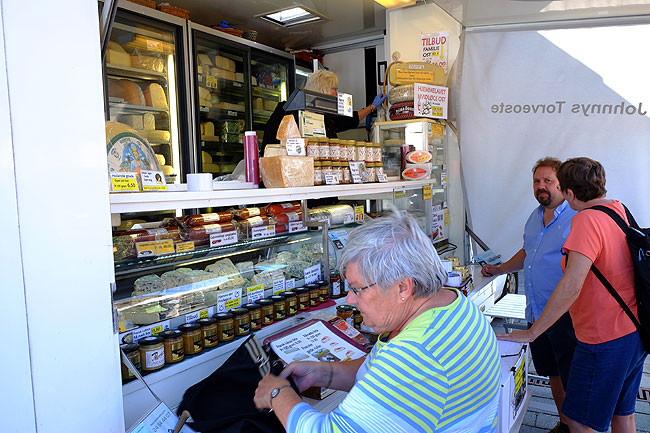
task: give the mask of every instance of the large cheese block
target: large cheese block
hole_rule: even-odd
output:
[[[168,165],[163,165],[162,168],[163,174],[167,176],[172,175],[174,174],[174,170],[172,166]]]
[[[445,73],[442,67],[424,62],[406,62],[391,66],[389,75],[390,85],[397,86],[418,83],[442,86],[445,84]]]
[[[148,70],[156,72],[163,73],[165,68],[165,65],[162,59],[155,57],[151,56],[139,55],[134,55],[130,57],[131,67],[138,68]]]
[[[170,132],[162,130],[139,130],[137,133],[147,138],[147,140],[160,141],[170,141]]]
[[[201,123],[202,135],[205,136],[215,136],[215,127],[213,122],[207,121],[209,122],[203,122]]]
[[[126,66],[131,66],[131,60],[129,55],[120,45],[113,41],[109,41],[107,49],[106,58],[107,65],[108,64]]]
[[[208,152],[204,151],[202,151],[202,163],[205,164],[209,164],[213,162],[212,157]]]
[[[220,79],[225,79],[229,80],[234,81],[236,80],[236,76],[234,72],[222,69],[217,67],[212,67],[214,68],[210,68],[210,75]]]
[[[313,157],[285,156],[274,156],[272,157],[264,157],[260,159],[261,176],[265,186],[268,188],[281,187],[289,187],[314,186],[314,174]]]
[[[213,64],[210,58],[207,54],[198,54],[197,56],[198,64],[202,66],[202,65],[206,65],[213,66]]]
[[[235,73],[235,81],[243,83],[244,79],[243,73]]]
[[[211,107],[212,106],[210,98],[211,98],[211,94],[209,90],[203,87],[198,86],[198,90],[199,96],[199,101],[200,105]]]
[[[144,90],[144,96],[147,106],[150,106],[156,108],[168,109],[167,99],[164,91],[160,84],[156,83],[152,83]]]
[[[219,284],[220,288],[225,289],[232,289],[245,286],[245,281],[235,266],[230,259],[222,259],[211,265],[207,266],[205,270],[214,274],[218,277],[222,277],[223,283]]]
[[[206,163],[202,164],[203,172],[210,173],[216,173],[220,172],[221,168],[221,166],[217,164],[211,163]]]
[[[108,91],[109,97],[123,98],[127,104],[142,106],[147,105],[145,97],[141,88],[135,83],[130,80],[122,79],[113,81],[109,84]]]
[[[165,156],[161,154],[155,154],[155,156],[161,166],[164,166],[166,161]]]
[[[225,57],[221,56],[216,56],[215,61],[215,66],[223,70],[229,71],[234,73],[236,70],[236,66],[234,61]]]
[[[301,138],[300,132],[297,125],[293,115],[285,115],[282,120],[278,128],[276,136],[277,140],[285,140],[289,138]]]
[[[134,129],[136,130],[140,130],[144,129],[144,124],[143,115],[124,115],[120,116],[120,121],[130,126]]]
[[[264,101],[263,104],[263,109],[269,111],[274,111],[277,104],[277,101],[274,101],[270,100],[268,101]]]
[[[154,114],[150,113],[145,113],[143,116],[143,129],[146,130],[152,130],[156,129],[155,118]]]

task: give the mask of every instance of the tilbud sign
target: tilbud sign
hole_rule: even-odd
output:
[[[420,60],[432,64],[442,67],[446,74],[448,63],[447,59],[449,32],[440,32],[438,33],[422,34],[420,41]]]

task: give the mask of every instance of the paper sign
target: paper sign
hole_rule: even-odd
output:
[[[448,88],[446,87],[415,83],[414,86],[414,115],[417,117],[422,117],[446,119],[447,117],[448,95]]]
[[[210,247],[214,247],[228,245],[233,244],[238,242],[238,238],[237,231],[230,231],[232,232],[218,233],[210,234]]]
[[[216,88],[218,87],[218,83],[217,78],[211,75],[206,75],[206,87],[211,88]]]
[[[291,290],[295,288],[295,279],[287,279],[285,282],[285,290],[287,291]]]
[[[352,183],[363,183],[363,174],[366,170],[365,163],[364,161],[349,161],[350,172],[351,176]]]
[[[306,156],[305,140],[302,138],[287,138],[285,144],[286,149],[289,156]]]
[[[325,115],[302,110],[299,113],[299,128],[301,136],[303,137],[326,136],[325,126],[324,121],[324,116]]]
[[[407,194],[405,190],[400,190],[402,191],[395,191],[394,196],[396,199],[403,198],[407,197]]]
[[[335,175],[331,174],[327,174],[324,176],[326,185],[337,185],[338,183],[338,179]]]
[[[348,232],[345,230],[332,230],[327,232],[330,239],[337,249],[343,249],[347,242],[348,236]]]
[[[251,239],[255,240],[267,238],[275,236],[276,232],[275,231],[275,225],[255,227],[251,228]]]
[[[343,224],[349,224],[355,221],[354,216],[354,214],[350,213],[346,213],[344,216],[344,220]]]
[[[162,171],[153,171],[141,170],[140,173],[142,183],[142,187],[144,191],[162,191],[167,190],[167,185]]]
[[[241,288],[221,293],[217,292],[217,312],[224,312],[229,310],[233,308],[239,307],[241,304],[242,289]]]
[[[194,241],[187,241],[183,242],[180,242],[176,244],[176,252],[186,252],[193,251],[195,248]]]
[[[433,71],[418,70],[406,69],[398,69],[396,72],[396,77],[397,81],[406,82],[414,82],[414,83],[426,81],[433,82],[434,76]]]
[[[441,175],[441,186],[444,187],[447,185],[447,172],[442,172]]]
[[[294,222],[290,222],[288,225],[288,230],[290,233],[306,231],[307,229],[308,228],[303,225],[302,221],[298,221]]]
[[[137,180],[137,174],[130,172],[111,172],[111,190],[115,192],[135,191],[139,191]]]
[[[352,98],[352,94],[342,93],[337,93],[338,105],[338,114],[350,117],[354,116],[353,115]]]
[[[321,267],[320,263],[305,269],[304,272],[304,276],[305,284],[310,284],[319,281],[321,277]]]
[[[448,69],[448,48],[449,32],[440,32],[436,33],[422,34],[420,40],[420,61],[440,66],[444,69],[446,76]]]
[[[431,185],[424,185],[422,188],[423,200],[430,200],[432,197],[432,190]]]
[[[384,173],[377,173],[377,178],[379,183],[387,183],[388,181],[387,175]]]
[[[273,294],[276,295],[285,291],[285,280],[284,278],[280,278],[273,281]]]
[[[144,420],[133,428],[129,433],[154,433],[173,432],[178,422],[178,418],[165,404],[161,402],[147,416]],[[185,425],[180,429],[179,433],[195,433],[189,426]]]
[[[263,285],[255,285],[257,286],[248,287],[247,290],[247,303],[253,303],[258,300],[264,298],[264,290]]]
[[[195,322],[201,318],[199,310],[195,312],[189,313],[185,315],[185,322],[187,323],[191,323]]]
[[[175,251],[173,240],[169,239],[164,240],[143,242],[136,242],[136,248],[137,256],[138,258],[143,257],[156,256],[166,254],[174,253]]]
[[[444,210],[432,211],[432,241],[436,241],[444,238]]]
[[[357,222],[363,222],[364,220],[364,206],[355,206],[354,209],[354,221]]]
[[[229,110],[227,112],[228,116],[235,117],[239,116],[238,115],[238,112]]]
[[[159,333],[170,329],[170,321],[166,319],[166,321],[146,326],[143,326],[136,329],[132,332],[133,341],[136,342],[142,338],[150,336],[159,334]]]

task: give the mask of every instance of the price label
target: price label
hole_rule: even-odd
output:
[[[133,331],[132,335],[133,337],[133,341],[136,342],[142,338],[150,336],[159,334],[159,333],[170,329],[170,321],[169,320],[155,324],[153,324],[148,326],[140,327]]]
[[[197,312],[194,312],[186,314],[185,319],[186,323],[191,323],[195,322],[201,318],[200,316],[200,312],[199,311],[195,311]]]
[[[254,240],[272,237],[275,236],[275,225],[265,226],[255,227],[251,229],[251,238]]]
[[[447,172],[442,172],[441,175],[441,186],[444,187],[447,185]]]
[[[287,291],[291,290],[295,288],[295,279],[287,279],[285,282],[285,290]]]
[[[361,161],[349,161],[349,165],[350,169],[351,179],[353,183],[363,183],[362,172],[366,170],[365,167],[365,162]]]
[[[137,173],[121,173],[111,173],[111,190],[115,192],[135,191],[139,191],[137,180]]]
[[[173,240],[167,238],[167,240],[140,242],[136,242],[136,250],[138,258],[145,257],[156,256],[165,254],[174,253],[175,251]]]
[[[212,307],[211,307],[207,309],[205,309],[200,311],[200,318],[208,318],[212,309]]]
[[[423,200],[430,200],[432,197],[432,190],[431,185],[424,185],[422,188]]]
[[[140,173],[143,191],[162,191],[167,190],[167,185],[162,171],[154,171],[142,170]]]
[[[148,50],[157,51],[163,51],[163,45],[162,41],[153,40],[151,39],[147,39],[146,41],[146,45]]]
[[[325,177],[325,181],[326,185],[337,185],[338,183],[338,179],[335,175],[331,174],[327,174],[323,177]]]
[[[242,83],[238,82],[233,82],[233,86],[236,87],[243,87]]]
[[[364,220],[364,207],[362,206],[355,206],[354,211],[354,221],[357,222],[363,222]]]
[[[320,280],[321,276],[321,267],[320,263],[305,269],[304,272],[304,276],[305,284],[310,284]]]
[[[288,230],[290,233],[306,231],[307,229],[308,228],[303,225],[302,221],[298,221],[294,222],[290,222],[288,225]]]
[[[156,241],[155,250],[155,254],[157,255],[170,254],[175,252],[175,248],[174,245],[173,240],[169,239],[165,240]]]
[[[234,244],[238,242],[238,238],[237,231],[230,231],[232,232],[218,233],[210,234],[210,247],[214,247],[227,245]]]
[[[280,278],[273,281],[273,294],[276,295],[285,291],[285,280],[284,278]]]
[[[350,213],[346,213],[344,216],[344,224],[349,224],[353,222],[354,222],[355,219],[354,214]]]
[[[285,144],[286,149],[289,156],[306,156],[305,145],[305,140],[302,138],[287,138]]]
[[[233,290],[226,292],[217,294],[217,312],[224,312],[237,307],[241,305],[241,301],[242,289],[241,288]]]
[[[264,296],[264,290],[263,285],[255,285],[257,286],[248,287],[247,290],[247,302],[249,303],[253,303],[258,300],[263,298]]]
[[[200,106],[200,112],[207,112],[205,113],[209,112],[209,107],[205,106]]]
[[[442,135],[444,132],[444,127],[443,125],[435,124],[433,125],[432,126],[432,130],[433,134],[440,135]]]
[[[218,82],[217,78],[211,75],[206,75],[206,87],[211,88],[217,88],[218,86]]]
[[[195,247],[194,241],[187,241],[183,242],[180,242],[176,244],[176,252],[185,252],[194,251]]]
[[[227,111],[228,116],[236,117],[238,116],[238,112],[230,110]]]
[[[378,182],[381,183],[387,183],[388,181],[387,175],[384,173],[378,173],[377,176]]]
[[[404,190],[400,191],[396,191],[395,193],[395,197],[396,199],[403,198],[407,197],[406,191]]]

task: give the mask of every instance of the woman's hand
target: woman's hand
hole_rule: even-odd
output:
[[[537,337],[534,337],[530,330],[514,330],[508,334],[496,334],[496,338],[499,340],[513,341],[515,342],[524,343],[533,341]]]
[[[273,389],[286,385],[290,387],[289,381],[285,379],[271,374],[268,374],[261,379],[255,392],[254,399],[255,406],[259,409],[271,409],[271,393]]]
[[[280,374],[280,378],[285,378],[292,377],[296,385],[301,392],[313,386],[327,386],[333,366],[328,362],[300,361],[302,362],[291,362]]]
[[[386,99],[386,95],[384,95],[380,93],[374,99],[371,105],[372,105],[376,108],[375,109],[379,107],[384,101]]]

